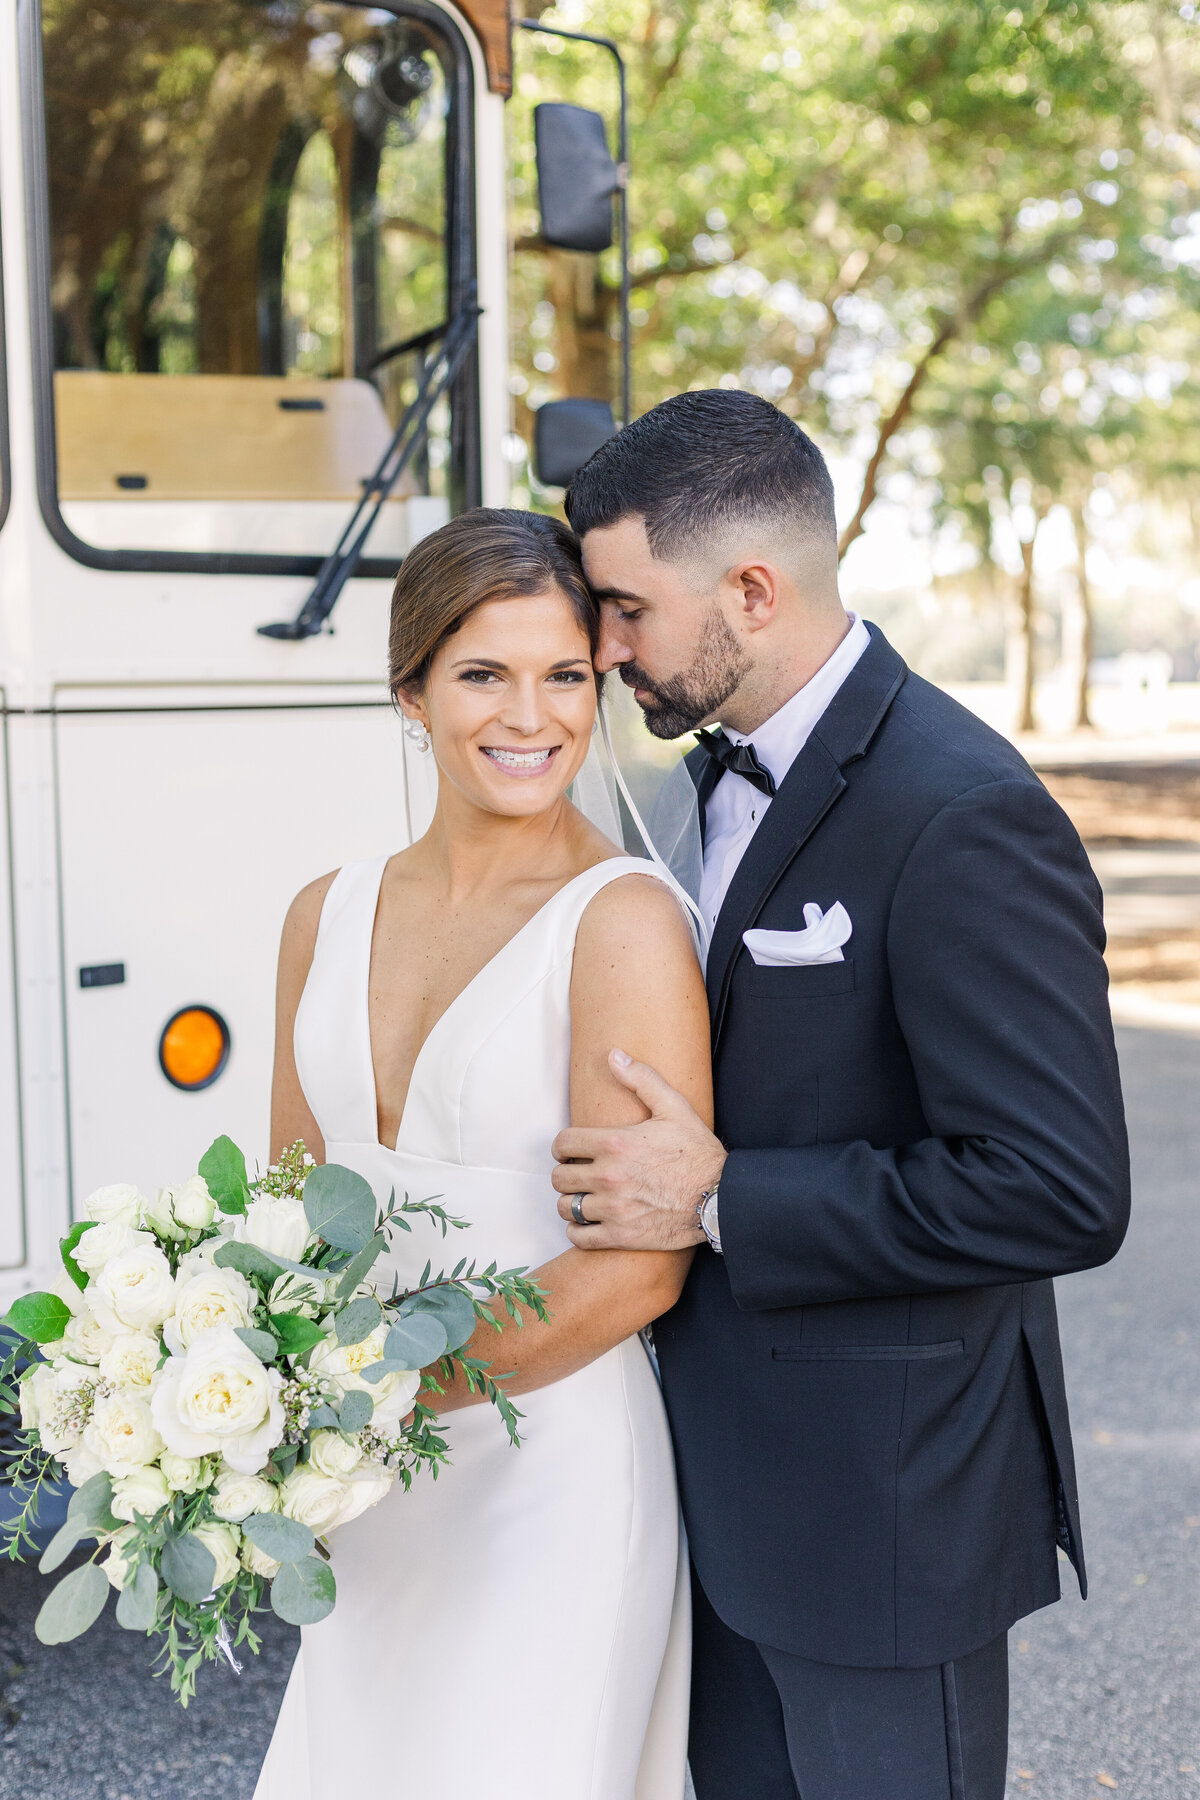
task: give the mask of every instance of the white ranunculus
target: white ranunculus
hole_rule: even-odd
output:
[[[385,1498],[394,1486],[397,1479],[396,1472],[379,1463],[366,1461],[351,1473],[344,1483],[346,1493],[343,1509],[337,1521],[339,1527],[349,1523]]]
[[[194,1175],[177,1188],[172,1191],[172,1208],[175,1220],[189,1231],[204,1230],[210,1226],[215,1215],[216,1205],[202,1176]]]
[[[103,1470],[103,1464],[84,1443],[80,1442],[72,1448],[64,1452],[61,1459],[63,1463],[68,1483],[76,1489],[81,1487],[94,1476]]]
[[[231,1467],[242,1473],[257,1474],[284,1435],[285,1421],[279,1394],[283,1378],[278,1370],[266,1368],[236,1334],[234,1327],[223,1325],[197,1336],[184,1356],[172,1356],[154,1378],[151,1405],[155,1422],[170,1451],[191,1458],[219,1451]]]
[[[210,1498],[211,1509],[219,1519],[239,1524],[251,1514],[273,1512],[277,1507],[279,1490],[275,1485],[256,1475],[248,1475],[229,1468],[224,1468],[218,1473]]]
[[[37,1426],[41,1448],[56,1456],[74,1448],[79,1442],[86,1424],[95,1372],[91,1367],[70,1361],[53,1364],[39,1363],[30,1378],[29,1404],[36,1409]]]
[[[237,1577],[239,1570],[239,1560],[238,1553],[240,1534],[228,1525],[207,1521],[193,1528],[193,1534],[213,1554],[215,1565],[214,1590],[218,1590]]]
[[[250,1325],[258,1298],[257,1292],[250,1282],[235,1269],[213,1266],[177,1284],[173,1316],[166,1319],[163,1328],[163,1339],[172,1354],[181,1355],[202,1332],[225,1324],[235,1328]]]
[[[332,1333],[311,1352],[310,1361],[312,1371],[334,1382],[341,1394],[360,1388],[372,1397],[373,1406],[372,1424],[385,1432],[397,1426],[409,1411],[420,1388],[421,1376],[419,1371],[394,1371],[375,1384],[364,1381],[363,1370],[383,1358],[383,1348],[391,1323],[385,1319],[367,1338],[354,1345],[340,1346]]]
[[[84,1201],[82,1210],[85,1217],[90,1220],[105,1223],[116,1220],[135,1228],[139,1225],[146,1200],[136,1187],[127,1183],[116,1183],[99,1188]]]
[[[112,1587],[118,1591],[122,1591],[131,1569],[131,1560],[126,1554],[136,1544],[139,1534],[134,1526],[127,1525],[108,1540],[108,1555],[101,1564]]]
[[[95,1224],[82,1235],[72,1254],[75,1262],[80,1269],[93,1277],[114,1257],[138,1245],[154,1246],[154,1239],[151,1233],[134,1229],[125,1221],[118,1217],[105,1222]]]
[[[84,1436],[84,1443],[101,1462],[104,1468],[114,1477],[129,1475],[156,1459],[163,1446],[146,1400],[134,1395],[122,1393],[98,1398]]]
[[[78,1361],[96,1365],[101,1361],[104,1354],[114,1341],[114,1336],[89,1307],[85,1307],[71,1318],[61,1340],[64,1352]]]
[[[334,1430],[318,1430],[310,1440],[309,1463],[321,1473],[336,1479],[344,1479],[363,1461],[363,1452],[361,1447]]]
[[[111,1511],[116,1518],[132,1522],[136,1513],[149,1520],[170,1501],[170,1490],[168,1484],[158,1468],[146,1465],[132,1474],[121,1478],[114,1483]]]
[[[143,1330],[158,1328],[173,1310],[175,1303],[175,1285],[167,1257],[156,1244],[138,1241],[119,1252],[104,1264],[94,1283],[94,1295],[90,1295],[95,1310],[103,1322],[116,1321],[114,1329]],[[108,1228],[100,1225],[90,1237]]]
[[[273,1579],[281,1566],[279,1562],[268,1556],[248,1538],[243,1538],[241,1550],[241,1561],[244,1567],[252,1573],[267,1579]]]
[[[251,1203],[245,1215],[235,1220],[233,1236],[239,1241],[248,1242],[269,1253],[281,1256],[293,1261],[299,1261],[311,1235],[302,1202],[289,1196],[261,1195]]]
[[[160,1358],[160,1344],[156,1337],[146,1332],[125,1332],[111,1339],[99,1358],[99,1373],[103,1379],[118,1388],[148,1389]]]
[[[347,1501],[346,1483],[322,1474],[308,1465],[300,1465],[286,1478],[280,1489],[280,1506],[283,1513],[305,1525],[318,1534],[331,1530],[340,1520]]]
[[[210,1485],[214,1476],[213,1468],[207,1460],[201,1458],[185,1457],[169,1451],[164,1451],[159,1460],[159,1468],[172,1491],[188,1494],[196,1492]]]
[[[168,1242],[177,1242],[186,1235],[184,1227],[176,1221],[173,1208],[173,1189],[163,1188],[156,1191],[154,1198],[145,1203],[143,1215],[144,1222],[153,1232],[158,1239]]]
[[[220,1237],[212,1237],[205,1240],[182,1255],[179,1260],[176,1273],[177,1288],[194,1276],[212,1269],[214,1265],[213,1259],[225,1240]]]

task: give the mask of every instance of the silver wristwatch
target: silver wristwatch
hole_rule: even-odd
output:
[[[709,1188],[702,1193],[697,1209],[698,1220],[710,1246],[718,1254],[723,1254],[720,1236],[718,1207],[719,1183]]]

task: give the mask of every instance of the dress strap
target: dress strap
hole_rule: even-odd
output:
[[[344,864],[331,883],[323,904],[310,969],[296,1014],[293,1043],[297,1072],[303,1092],[327,1142],[373,1141],[378,1137],[368,1008],[371,945],[381,883],[388,856]]]

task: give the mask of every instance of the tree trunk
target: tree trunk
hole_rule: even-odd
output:
[[[1020,542],[1022,569],[1017,583],[1015,628],[1009,640],[1009,678],[1015,688],[1017,701],[1015,719],[1016,730],[1029,733],[1035,729],[1034,704],[1035,660],[1034,609],[1035,604],[1033,565],[1038,519],[1029,540]]]
[[[613,343],[608,332],[615,296],[599,282],[594,256],[555,249],[547,253],[547,295],[554,307],[555,323],[554,345],[558,364],[556,385],[564,396],[610,399],[612,394]]]
[[[1081,497],[1073,500],[1070,507],[1077,552],[1075,582],[1069,600],[1064,603],[1063,622],[1063,664],[1070,697],[1069,723],[1075,730],[1092,726],[1089,704],[1089,669],[1093,654],[1093,625],[1090,590],[1086,568],[1088,538],[1084,501]]]

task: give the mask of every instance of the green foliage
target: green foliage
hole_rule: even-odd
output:
[[[358,1431],[370,1423],[373,1414],[374,1404],[372,1397],[359,1389],[352,1389],[344,1395],[340,1408],[340,1413],[334,1417],[336,1423],[342,1431],[348,1434]]]
[[[325,1333],[321,1326],[299,1313],[270,1314],[270,1323],[282,1353],[293,1356],[301,1356],[317,1344],[324,1341]]]
[[[35,1622],[35,1633],[40,1642],[49,1645],[65,1643],[85,1633],[102,1613],[109,1591],[109,1582],[102,1569],[93,1562],[88,1562],[70,1573],[54,1587],[41,1608]]]
[[[317,1623],[333,1610],[336,1597],[336,1586],[333,1572],[327,1564],[314,1555],[300,1561],[285,1563],[273,1579],[271,1586],[271,1605],[277,1615],[290,1625],[303,1626]]]
[[[304,1209],[311,1230],[336,1249],[353,1253],[361,1251],[373,1234],[376,1210],[374,1193],[367,1181],[356,1172],[335,1164],[326,1164],[313,1169],[305,1182],[303,1198]]]
[[[204,1601],[213,1590],[216,1570],[215,1559],[204,1543],[191,1532],[168,1538],[162,1549],[160,1567],[163,1581],[177,1598],[194,1604]]]
[[[52,1343],[61,1338],[72,1316],[65,1303],[55,1295],[39,1291],[22,1296],[13,1303],[3,1321],[4,1326],[35,1344]]]
[[[345,1346],[356,1345],[369,1337],[379,1324],[382,1317],[382,1309],[379,1301],[370,1296],[363,1296],[352,1301],[336,1314],[335,1328],[338,1344]]]
[[[60,1240],[60,1253],[64,1267],[72,1282],[81,1290],[86,1288],[88,1277],[85,1271],[81,1270],[75,1260],[74,1252],[83,1236],[87,1231],[93,1228],[97,1221],[81,1220],[75,1223],[68,1234]]]
[[[227,1214],[243,1215],[252,1197],[248,1181],[244,1155],[228,1136],[220,1135],[200,1160],[198,1170],[219,1210]]]
[[[287,1265],[252,1244],[230,1240],[222,1244],[213,1257],[214,1264],[219,1267],[231,1267],[250,1279],[272,1284],[284,1270]]]
[[[364,1372],[364,1379],[376,1381],[375,1370],[418,1370],[442,1357],[449,1347],[445,1329],[437,1318],[430,1314],[415,1314],[397,1321],[389,1331],[384,1347],[385,1364],[371,1364]]]
[[[111,1512],[112,1482],[107,1473],[100,1471],[74,1493],[69,1503],[66,1521],[47,1546],[40,1559],[39,1568],[43,1574],[52,1572],[64,1562],[80,1542],[90,1537],[101,1537],[117,1529],[120,1523]]]
[[[469,1292],[451,1282],[429,1288],[403,1301],[397,1309],[398,1320],[413,1323],[417,1315],[426,1314],[434,1317],[444,1333],[446,1350],[457,1350],[470,1339],[474,1332],[477,1320],[476,1308]],[[444,1354],[439,1349],[434,1355]]]
[[[311,1555],[316,1543],[312,1531],[297,1521],[279,1513],[253,1514],[242,1523],[242,1531],[266,1555],[281,1563],[298,1562]]]
[[[272,1333],[254,1328],[235,1328],[236,1334],[265,1365],[274,1361],[280,1348],[277,1338]]]
[[[159,1582],[153,1566],[147,1561],[142,1561],[127,1578],[117,1600],[116,1613],[117,1622],[124,1629],[141,1632],[149,1632],[155,1624],[158,1608]]]

